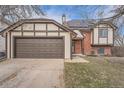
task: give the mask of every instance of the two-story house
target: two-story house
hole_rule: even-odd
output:
[[[17,22],[11,25],[0,32],[0,34],[5,38],[6,44],[5,42],[7,58],[59,58],[70,59],[72,58],[72,54],[93,55],[111,55],[111,49],[114,43],[114,31],[116,30],[116,26],[109,22],[105,21],[99,21],[95,22],[92,20],[74,20],[66,21],[66,15],[62,16],[62,23],[64,24],[61,24],[52,19],[47,19],[43,18],[39,19],[24,19]]]
[[[76,37],[72,39],[72,53],[75,54],[92,55],[109,55],[107,56],[111,55],[111,48],[113,47],[114,43],[114,33],[117,28],[117,27],[110,22],[106,21],[102,21],[88,20],[74,20],[66,21],[66,17],[64,14],[62,18],[62,23],[66,26],[68,27],[76,33],[77,33],[77,36]]]

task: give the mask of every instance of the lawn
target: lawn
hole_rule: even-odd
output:
[[[72,87],[80,88],[82,87],[87,88],[88,87],[93,88],[91,87],[99,88],[120,87],[124,87],[124,58],[120,58],[106,57],[86,57],[84,58],[90,61],[89,63],[65,63],[64,80],[65,78],[65,87],[66,87],[74,88]]]

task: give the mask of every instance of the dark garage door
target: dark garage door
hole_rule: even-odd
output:
[[[16,38],[15,41],[15,57],[18,58],[64,58],[64,42],[63,38]]]

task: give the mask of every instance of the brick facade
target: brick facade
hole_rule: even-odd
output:
[[[92,46],[91,43],[91,31],[82,31],[82,32],[84,35],[85,36],[83,40],[82,39],[82,43],[81,44],[81,40],[74,40],[75,44],[74,43],[75,47],[75,54],[81,54],[81,53],[85,55],[90,55],[94,54],[95,55],[99,55],[98,52],[99,47],[100,48],[104,48],[104,55],[111,55],[111,46]]]

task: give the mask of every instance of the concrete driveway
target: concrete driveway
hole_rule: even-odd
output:
[[[0,87],[13,88],[17,88],[15,87],[22,88],[43,88],[43,87],[47,88],[60,87],[64,87],[63,73],[64,67],[64,60],[62,59],[13,59],[11,60],[7,60],[3,62],[0,63]]]

